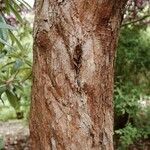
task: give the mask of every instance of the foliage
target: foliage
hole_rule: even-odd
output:
[[[12,19],[16,20],[15,21],[16,24],[17,22],[17,21],[21,23],[23,23],[23,18],[22,20],[21,14],[22,10],[26,8],[26,9],[30,7],[29,6],[24,0],[11,0],[13,1],[8,0],[4,1],[5,0],[1,0],[0,3],[0,46],[1,50],[5,45],[7,45],[11,47],[10,42],[9,44],[8,40],[10,37],[12,41],[16,41],[16,42],[21,49],[21,44],[15,37],[12,31],[10,31],[16,29],[11,25],[16,25],[14,24],[12,24],[11,18]],[[14,16],[16,17],[13,17]]]
[[[32,40],[29,26],[28,29],[28,30],[23,26],[18,33],[15,33],[15,34],[21,42],[22,40],[22,45],[23,49],[19,49],[21,48],[15,43],[12,44],[12,46],[16,49],[14,50],[13,50],[9,47],[5,47],[2,52],[3,56],[1,57],[0,62],[5,62],[5,64],[3,63],[1,63],[0,68],[2,73],[0,74],[1,78],[0,83],[1,84],[0,89],[2,97],[1,96],[2,100],[7,96],[8,99],[11,105],[12,106],[13,106],[16,111],[16,113],[20,112],[20,110],[21,102],[25,104],[25,103],[28,104],[29,103],[30,85],[30,81],[27,80],[30,79],[31,79],[31,60],[32,56],[31,54]],[[5,91],[5,96],[4,94]]]
[[[150,91],[149,87],[150,87],[150,54],[149,47],[150,49],[150,28],[148,27],[149,17],[149,7],[148,1],[140,0],[129,0],[127,6],[126,13],[124,17],[123,27],[121,31],[118,46],[116,63],[115,78],[115,136],[117,143],[118,149],[127,149],[131,144],[135,143],[141,139],[146,139],[150,138],[150,130],[149,128],[150,124],[149,115],[150,106],[149,101]],[[142,104],[145,103],[145,105]]]
[[[147,28],[145,29],[144,27],[141,29],[137,27],[131,28],[127,27],[123,29],[122,30],[119,42],[117,57],[116,74],[116,80],[117,82],[121,82],[121,81],[125,83],[128,82],[133,82],[134,85],[139,85],[144,84],[141,86],[147,85],[147,84],[149,81],[148,74],[149,76],[150,64],[150,59],[149,61],[150,53],[149,49],[150,43],[150,36],[148,35],[150,32],[149,28]],[[142,75],[142,79],[141,77]]]
[[[6,100],[8,100],[11,106],[15,109],[17,117],[18,118],[22,118],[23,116],[23,112],[21,111],[25,110],[22,106],[28,107],[29,105],[30,84],[31,84],[29,80],[27,79],[31,79],[31,60],[32,56],[31,54],[32,40],[30,23],[26,20],[23,21],[21,14],[21,10],[25,7],[21,7],[26,5],[26,3],[19,1],[13,1],[14,2],[12,5],[12,1],[7,1],[9,2],[4,1],[5,7],[2,12],[0,18],[1,16],[0,29],[0,40],[1,44],[0,51],[1,51],[0,56],[0,68],[1,72],[0,77],[0,98],[2,102],[6,105]],[[13,12],[15,16],[21,23],[21,24],[16,25],[15,23],[16,27],[12,27],[11,22],[7,23],[9,19],[5,16],[11,13],[9,12]],[[11,30],[15,30],[13,31],[9,31]]]
[[[134,89],[134,87],[130,84],[127,83],[125,86],[123,85],[120,87],[116,85],[115,92],[115,111],[117,114],[118,115],[122,115],[126,113],[130,114],[130,117],[135,117],[137,113],[139,110],[139,106],[138,101],[140,97],[139,93],[140,92],[136,90],[138,89]]]
[[[116,134],[119,139],[119,149],[127,149],[130,144],[132,144],[141,138],[141,139],[150,138],[150,133],[149,128],[150,124],[149,115],[150,105],[148,104],[149,100],[150,88],[149,90],[150,84],[150,80],[148,77],[150,73],[150,53],[149,49],[150,45],[150,29],[144,26],[127,26],[122,28],[120,36],[118,48],[117,53],[116,65],[115,80],[115,124]],[[143,103],[147,103],[144,107]],[[145,98],[146,94],[148,96]]]
[[[119,150],[126,150],[131,143],[132,145],[134,141],[141,137],[141,136],[138,131],[138,129],[134,127],[129,123],[130,124],[127,124],[125,128],[121,129],[115,131],[116,134],[120,135],[120,140],[119,138],[121,145],[118,149]]]
[[[4,141],[2,137],[0,135],[0,150],[4,148]]]

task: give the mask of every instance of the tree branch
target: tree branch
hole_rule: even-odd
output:
[[[150,17],[150,15],[146,15],[141,18],[127,23],[122,24],[121,27],[129,25],[134,23],[139,22],[149,17]]]

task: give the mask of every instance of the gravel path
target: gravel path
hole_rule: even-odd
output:
[[[27,124],[25,124],[25,122],[18,120],[20,121],[16,120],[14,120],[12,121],[4,122],[0,122],[0,150],[27,150],[29,149],[28,144],[29,146],[29,139],[28,141],[29,134],[29,130]]]

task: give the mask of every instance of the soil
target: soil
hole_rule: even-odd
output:
[[[0,122],[0,150],[29,150],[29,131],[27,123],[23,122],[25,121],[18,120],[14,120],[12,121],[4,122]]]

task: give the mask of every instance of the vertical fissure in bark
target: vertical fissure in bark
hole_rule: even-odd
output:
[[[77,83],[78,87],[77,91],[80,92],[81,92],[81,86],[80,81],[81,83],[80,79],[80,75],[79,72],[80,74],[80,69],[82,66],[82,56],[83,52],[81,43],[77,42],[79,43],[75,46],[73,57],[73,59],[71,63],[73,62],[74,67],[75,71],[75,79]]]

